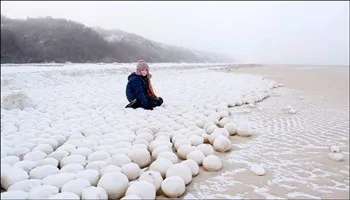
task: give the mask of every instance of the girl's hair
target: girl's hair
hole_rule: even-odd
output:
[[[146,69],[148,73],[147,74],[148,90],[148,94],[152,97],[158,97],[156,96],[151,83],[151,80],[150,80],[152,76],[149,72],[149,67],[147,63],[143,60],[140,60],[138,63],[136,70],[136,74],[139,75],[141,75],[141,71]]]

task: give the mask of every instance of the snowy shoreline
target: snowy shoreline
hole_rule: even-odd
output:
[[[321,109],[321,113],[337,113],[337,110],[322,111],[326,106],[312,105],[313,101],[298,99],[293,101],[298,114],[287,113],[291,106],[287,106],[296,94],[286,88],[278,88],[277,82],[266,79],[260,75],[228,73],[218,70],[223,66],[212,66],[206,67],[186,66],[170,68],[155,67],[151,66],[154,87],[157,94],[165,99],[164,105],[152,111],[125,109],[126,100],[124,91],[128,74],[134,70],[134,66],[102,68],[93,65],[86,69],[82,69],[77,66],[67,70],[54,69],[39,71],[33,69],[26,71],[19,68],[2,67],[1,86],[1,131],[2,187],[24,191],[3,192],[2,197],[34,197],[47,198],[51,196],[58,198],[68,194],[70,198],[80,198],[84,195],[113,194],[107,188],[106,180],[102,180],[100,184],[103,190],[97,187],[103,173],[113,173],[117,177],[127,177],[123,187],[113,186],[122,190],[135,183],[135,177],[146,176],[149,169],[156,159],[157,165],[178,166],[192,152],[188,160],[194,160],[199,168],[199,175],[194,175],[197,171],[196,164],[187,163],[192,172],[192,177],[179,175],[185,182],[190,182],[180,198],[235,198],[248,197],[252,193],[272,198],[280,196],[289,197],[316,197],[320,195],[307,191],[297,193],[292,186],[301,172],[306,173],[303,163],[308,157],[296,152],[300,149],[313,155],[323,155],[319,151],[328,149],[321,145],[334,136],[330,133],[314,139],[312,134],[304,137],[304,122],[314,118],[306,113]],[[24,109],[4,109],[3,99],[14,93],[29,100],[34,107],[26,106],[26,101],[18,101],[15,106],[22,105]],[[282,180],[292,190],[282,195],[276,195],[274,189],[267,191],[266,187],[274,187]],[[243,191],[228,195],[224,193],[226,187],[244,186],[253,190],[247,194]],[[156,199],[166,196],[159,187],[160,176],[155,175]],[[286,171],[285,167],[275,160],[275,155],[288,165],[301,167],[296,171]],[[347,186],[338,181],[332,191],[343,191]],[[78,186],[70,190],[63,186],[67,181]],[[256,183],[250,184],[252,180],[267,180],[267,186]],[[291,162],[285,155],[294,156],[298,162]],[[141,159],[131,153],[136,150],[144,157]],[[202,172],[210,169],[218,170],[215,175],[210,172]],[[164,190],[176,196],[176,191],[169,191],[165,185]],[[158,155],[171,161],[157,160]],[[328,122],[333,124],[335,119],[327,117]],[[152,195],[148,191],[136,195]],[[302,142],[308,145],[291,147]],[[131,188],[128,194],[134,194],[136,190]],[[210,154],[218,156],[219,161],[214,157],[209,158]],[[333,144],[343,147],[341,141]],[[339,134],[346,139],[344,130]],[[16,73],[15,68],[19,69],[23,73]],[[221,186],[223,181],[227,183],[225,187]],[[18,171],[10,170],[10,165]],[[260,155],[265,155],[264,159],[260,159]],[[325,177],[329,176],[329,172],[325,172]],[[320,118],[316,120],[325,124]],[[289,174],[285,179],[283,173]],[[335,116],[343,116],[342,112]],[[230,146],[225,138],[229,138]],[[161,171],[159,167],[151,167]],[[327,153],[324,154],[328,163]]]
[[[158,70],[156,66],[152,66],[153,80],[156,90],[165,100],[164,105],[151,112],[140,109],[136,110],[125,109],[124,88],[126,84],[126,74],[131,72],[133,66],[129,65],[122,68],[113,66],[102,68],[91,64],[88,69],[83,69],[79,66],[75,66],[68,69],[48,68],[44,70],[37,67],[30,68],[26,67],[18,68],[2,67],[2,118],[1,122],[2,140],[2,160],[4,164],[15,165],[18,172],[21,176],[14,176],[10,170],[7,175],[6,165],[2,165],[4,168],[5,190],[20,180],[38,178],[42,180],[60,173],[64,165],[78,162],[85,170],[92,169],[101,172],[102,167],[108,165],[116,154],[120,154],[121,149],[129,149],[126,153],[132,160],[129,150],[140,148],[153,155],[149,148],[152,141],[161,136],[168,137],[175,147],[175,153],[180,144],[174,139],[176,135],[184,141],[183,145],[188,144],[189,138],[195,137],[193,148],[203,143],[217,127],[226,130],[223,126],[230,123],[228,106],[242,105],[250,101],[250,103],[258,102],[271,95],[271,89],[278,85],[271,81],[263,80],[260,76],[244,75],[234,75],[211,71],[204,67],[193,66],[184,73],[179,69]],[[104,154],[103,158],[89,159],[92,152]],[[222,132],[214,137],[225,143],[227,139],[218,137],[226,132]],[[74,155],[80,156],[78,161],[66,161]],[[39,195],[31,190],[25,194],[31,196]],[[5,99],[12,93],[16,93],[12,100]],[[210,147],[215,149],[214,140],[210,139]],[[248,134],[249,126],[245,129],[242,133]],[[57,193],[55,189],[51,189],[52,193],[48,197]],[[239,125],[235,123],[232,128],[237,129]],[[222,118],[226,118],[223,122],[219,123]],[[146,167],[151,164],[148,160]],[[96,182],[89,184],[96,186]],[[90,149],[87,155],[86,148]],[[9,110],[4,109],[7,105]],[[32,174],[36,171],[37,175]]]

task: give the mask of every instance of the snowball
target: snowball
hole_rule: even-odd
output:
[[[108,165],[108,162],[104,161],[95,161],[88,163],[85,167],[85,169],[93,169],[99,171],[104,167]]]
[[[230,139],[224,136],[220,135],[221,136],[216,137],[216,139],[215,139],[213,144],[214,150],[215,150],[219,152],[224,152],[228,151],[232,149],[232,145]]]
[[[27,172],[22,169],[17,167],[3,168],[4,163],[1,166],[1,187],[5,189],[6,190],[12,185],[17,182],[24,180],[27,180],[29,177],[27,173]]]
[[[99,187],[103,188],[106,192],[108,196],[108,199],[118,199],[122,197],[126,191],[126,190],[128,187],[128,181],[129,183],[127,176],[119,172],[112,172],[114,173],[109,173],[102,176],[98,182],[97,187]]]
[[[36,144],[31,142],[23,142],[25,143],[18,144],[18,147],[26,148],[30,149],[30,150],[36,146]]]
[[[229,117],[229,113],[227,109],[228,107],[228,105],[225,105],[221,110],[219,113],[220,117],[223,118],[224,118],[224,119]],[[221,121],[220,119],[219,123],[220,125],[220,121]]]
[[[118,148],[116,149],[111,151],[112,156],[113,155],[118,154],[123,154],[128,156],[132,151],[131,149],[127,148]]]
[[[163,134],[162,132],[158,132],[160,133],[156,134],[156,139],[155,137],[154,141],[161,141],[170,142],[170,137],[169,133],[165,133]]]
[[[48,155],[49,154],[53,152],[54,150],[51,145],[47,144],[38,144],[37,146],[32,149],[32,151],[41,151]]]
[[[238,125],[234,123],[230,122],[230,123],[225,124],[224,128],[228,131],[230,135],[234,135],[238,133],[237,132]]]
[[[196,161],[198,165],[202,165],[202,162],[205,157],[204,153],[202,151],[198,150],[195,150],[191,152],[187,155],[187,159],[191,159],[195,161],[195,163]]]
[[[8,192],[9,191],[21,190],[25,192],[29,192],[34,188],[42,185],[42,180],[36,179],[30,179],[28,180],[23,180],[15,183],[8,188]]]
[[[206,157],[203,160],[203,168],[207,171],[217,171],[221,169],[222,167],[222,163],[218,156],[214,155],[210,155]]]
[[[84,156],[78,155],[72,155],[65,157],[61,160],[60,161],[60,166],[62,167],[69,164],[76,163],[81,165],[84,166],[86,165],[86,158]]]
[[[123,173],[127,176],[129,180],[134,180],[138,178],[140,173],[140,168],[137,164],[133,163],[126,163],[128,164],[124,164],[121,168],[122,173]]]
[[[63,150],[55,150],[57,151],[51,153],[46,157],[54,158],[58,160],[62,160],[63,158],[68,156],[69,154],[67,151]]]
[[[42,140],[41,142],[42,144],[46,144],[50,145],[53,150],[54,150],[55,148],[56,150],[59,145],[57,141],[56,140],[56,139],[47,138],[47,139]],[[45,147],[45,149],[49,150],[51,148]],[[49,154],[53,151],[49,152],[43,151],[46,152],[45,153]]]
[[[157,192],[160,189],[162,181],[163,181],[163,179],[160,173],[156,171],[145,171],[147,172],[143,172],[140,176],[138,180],[146,181],[154,185],[154,186]]]
[[[136,132],[137,135],[145,133],[153,134],[153,131],[151,129],[147,128],[141,128],[142,129],[138,129]]]
[[[138,139],[143,139],[147,141],[148,142],[149,142],[153,141],[154,137],[151,133],[142,133],[138,135],[134,138],[137,140]]]
[[[109,139],[107,138],[102,140],[98,143],[101,145],[111,145],[115,144],[116,141],[113,139]],[[106,137],[107,137],[108,134],[107,134],[105,135],[103,136]],[[111,136],[113,137],[113,133]]]
[[[42,160],[37,163],[37,166],[50,165],[55,166],[53,167],[57,167],[59,162],[57,159],[53,158],[46,158]]]
[[[129,158],[135,163],[139,165],[140,168],[146,167],[151,161],[151,156],[148,150],[144,149],[136,149],[129,154]]]
[[[15,90],[3,97],[2,96],[1,108],[9,110],[14,109],[19,109],[23,110],[25,108],[29,107],[33,107],[34,105],[33,101],[27,96],[27,94],[20,90]]]
[[[174,164],[169,160],[165,158],[159,158],[155,160],[150,166],[150,170],[156,171],[160,173],[163,176],[161,177],[165,177],[166,173],[166,172],[170,166],[171,167]]]
[[[167,151],[173,152],[172,151],[172,150],[169,146],[165,145],[160,145],[162,146],[159,146],[152,151],[152,156],[154,159],[158,159],[156,158],[158,157],[160,153]]]
[[[219,122],[219,126],[222,127],[223,127],[227,124],[231,122],[231,118],[227,117],[222,118]]]
[[[265,172],[264,168],[260,165],[253,165],[250,169],[252,172],[259,176],[261,176],[265,175]]]
[[[150,142],[148,146],[148,148],[151,152],[155,149],[160,146],[165,146],[163,145],[171,147],[172,145],[171,143],[163,140],[155,140],[151,142]]]
[[[28,148],[24,147],[16,146],[16,148],[13,148],[9,153],[9,155],[13,155],[19,157],[21,161],[23,159],[24,155],[30,152],[31,150]]]
[[[342,161],[344,156],[343,155],[342,153],[334,153],[332,152],[328,154],[328,157],[332,160],[338,161],[338,162]]]
[[[239,125],[237,129],[237,133],[238,135],[243,137],[247,137],[251,136],[251,132],[252,132],[250,128],[246,125]]]
[[[84,167],[82,165],[75,163],[70,164],[66,165],[60,169],[60,173],[64,172],[69,173],[77,173],[84,170]]]
[[[42,179],[52,174],[56,174],[60,171],[59,170],[58,168],[51,165],[42,165],[44,166],[39,166],[31,170],[29,173],[30,178],[35,179]]]
[[[43,185],[51,185],[56,187],[60,189],[61,189],[64,184],[74,179],[75,179],[75,174],[71,173],[61,173],[57,174],[53,174],[46,177],[42,180]]]
[[[90,169],[86,169],[86,170],[78,172],[76,175],[76,178],[79,179],[85,179],[89,181],[92,186],[96,186],[98,182],[100,177],[100,173],[96,170]]]
[[[167,178],[173,176],[177,176],[181,178],[182,178],[186,185],[190,183],[192,179],[192,172],[190,168],[186,165],[180,164],[176,164],[168,168],[168,170],[166,172],[166,176]]]
[[[88,160],[89,162],[96,161],[105,161],[109,159],[110,158],[110,154],[106,152],[102,151],[98,151],[94,152],[88,156]]]
[[[134,141],[133,144],[133,145],[136,144],[142,144],[149,145],[149,142],[143,139],[138,139]],[[169,137],[168,140],[169,142]]]
[[[190,145],[182,145],[178,148],[177,153],[181,159],[186,159],[188,154],[189,153],[195,150],[195,147],[194,147]]]
[[[205,130],[207,134],[211,134],[215,131],[214,130],[218,128],[216,125],[212,124],[208,126]]]
[[[51,185],[43,185],[33,188],[28,194],[28,199],[48,199],[49,197],[59,193],[59,189],[58,188]]]
[[[173,198],[177,198],[184,194],[185,190],[185,183],[182,178],[181,178],[177,176],[170,176],[172,177],[167,177],[162,183],[161,188],[164,193],[167,197]]]
[[[147,151],[148,147],[146,144],[135,144],[130,148],[137,149],[146,149]]]
[[[64,144],[58,148],[57,147],[56,151],[59,150],[59,151],[62,150],[67,151],[65,152],[71,153],[76,150],[76,146],[72,144],[68,144],[66,143]]]
[[[81,199],[92,199],[101,200],[108,199],[108,196],[106,192],[103,188],[99,187],[92,186],[82,189]]]
[[[217,126],[212,122],[206,122],[203,126],[204,131],[205,130],[211,125]]]
[[[48,155],[41,151],[32,151],[30,152],[25,155],[24,154],[23,160],[30,160],[35,162],[39,161],[43,159]]]
[[[197,125],[199,128],[203,128],[204,124],[204,121],[200,120],[195,120],[196,127]]]
[[[340,153],[341,151],[339,147],[334,145],[333,144],[330,148],[330,151],[334,153]]]
[[[83,189],[91,186],[90,182],[88,180],[84,179],[74,179],[76,180],[72,180],[63,185],[61,191],[64,192],[71,192],[76,194],[80,197]]]
[[[230,134],[229,133],[225,128],[216,128],[212,134],[211,135],[215,134],[219,134],[224,136],[229,137]]]
[[[133,194],[125,196],[124,197],[120,199],[122,200],[128,200],[126,199],[135,200],[140,200],[142,199],[138,196]]]
[[[204,141],[203,137],[196,135],[194,135],[190,137],[189,140],[190,140],[192,145],[195,146],[197,146],[203,143]]]
[[[28,194],[24,191],[20,190],[12,190],[14,191],[9,191],[1,192],[1,197],[0,199],[27,199]]]
[[[157,158],[164,158],[168,159],[174,164],[176,164],[178,162],[178,158],[176,154],[172,152],[166,151],[165,152],[161,152],[158,156]]]
[[[63,145],[66,141],[66,137],[62,135],[57,135],[59,134],[52,136],[52,137],[56,142],[57,140],[58,146],[59,146]]]
[[[59,193],[49,197],[48,199],[55,199],[60,200],[64,199],[71,200],[80,200],[80,197],[77,195],[71,192],[61,192],[63,193]]]
[[[113,165],[109,165],[102,167],[100,170],[100,174],[103,175],[107,173],[114,172],[121,172],[121,168],[117,166]]]
[[[199,166],[196,161],[195,161],[191,159],[183,161],[180,163],[183,164],[187,166],[187,167],[191,169],[192,175],[192,176],[196,176],[199,172]]]
[[[1,163],[3,164],[7,164],[12,166],[16,163],[20,161],[19,157],[15,156],[6,156],[1,158]]]
[[[181,134],[176,134],[174,135],[173,135],[171,140],[173,144],[174,142],[174,144],[178,141],[176,140],[185,139],[187,138],[183,135]]]
[[[215,139],[219,136],[223,136],[223,133],[218,131],[219,132],[214,132],[210,135],[209,136],[209,143],[212,144],[214,143]]]
[[[85,157],[86,158],[91,154],[94,152],[89,148],[87,147],[80,147],[76,149],[70,154],[73,155],[80,155]]]
[[[212,146],[209,144],[202,144],[198,146],[197,145],[197,149],[203,152],[204,155],[206,156],[214,154],[214,150]]]
[[[289,112],[291,114],[296,114],[298,112],[294,109],[293,108],[289,109],[288,113]]]
[[[190,145],[193,143],[188,139],[178,139],[174,140],[176,141],[174,144],[175,149],[177,150],[180,146],[185,145]]]
[[[221,117],[219,113],[215,112],[216,113],[213,113],[208,116],[208,120],[216,124],[218,124]]]
[[[152,183],[145,181],[141,180],[129,186],[127,190],[126,191],[125,195],[131,195],[133,194],[138,196],[142,199],[155,199],[156,195],[156,190],[153,184]]]

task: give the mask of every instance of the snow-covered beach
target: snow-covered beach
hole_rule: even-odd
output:
[[[223,167],[219,171],[209,172],[200,167],[198,175],[193,176],[180,198],[310,198],[349,198],[349,107],[345,104],[336,107],[320,98],[298,89],[280,86],[274,79],[257,74],[252,74],[258,67],[237,73],[219,69],[232,65],[224,64],[168,64],[160,63],[150,65],[155,92],[164,99],[164,104],[152,111],[126,109],[125,87],[128,75],[134,70],[135,64],[108,65],[88,64],[70,64],[66,66],[21,66],[1,65],[1,157],[2,161],[1,186],[15,192],[10,193],[2,192],[2,198],[6,194],[10,197],[47,198],[63,192],[72,192],[82,198],[82,190],[91,186],[96,186],[107,169],[120,172],[128,177],[127,185],[134,183],[142,172],[147,171],[156,157],[154,150],[170,152],[177,156],[179,146],[191,146],[188,153],[198,148],[203,143],[214,143],[216,137],[223,135],[233,143],[228,152],[212,152],[220,157]],[[221,133],[213,136],[216,128],[220,130],[230,123],[238,127],[248,127],[249,137],[243,137],[239,134],[228,132],[230,136]],[[131,160],[125,159],[127,163],[135,163],[141,168],[136,171],[135,178],[115,163],[120,163],[120,153],[125,155]],[[63,183],[53,184],[52,178],[56,176],[55,181],[63,179],[67,182],[80,179],[82,187],[73,191],[65,188]],[[343,157],[341,161],[329,160],[330,146],[339,147]],[[147,155],[141,160],[131,153],[139,148]],[[22,100],[13,98],[14,104],[4,99],[16,92]],[[90,195],[98,193],[96,189],[85,190],[84,195]],[[252,172],[256,169],[265,171],[261,177]],[[158,188],[157,198],[165,198],[165,194]],[[18,181],[24,181],[22,185],[11,188]],[[20,172],[14,175],[10,169],[10,166]],[[71,164],[71,169],[62,170],[63,166]],[[25,109],[14,109],[13,106],[23,106]],[[180,158],[174,159],[174,163],[183,162]],[[30,184],[27,179],[38,179]],[[48,189],[42,185],[55,185]],[[111,191],[104,189],[109,197]],[[47,193],[39,193],[46,188]],[[164,141],[159,144],[153,141]],[[170,160],[172,156],[165,154]]]

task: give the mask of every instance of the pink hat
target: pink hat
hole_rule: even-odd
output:
[[[136,70],[136,73],[137,75],[141,75],[141,71],[143,70],[147,70],[149,73],[149,67],[147,63],[143,60],[140,60],[138,63]]]

